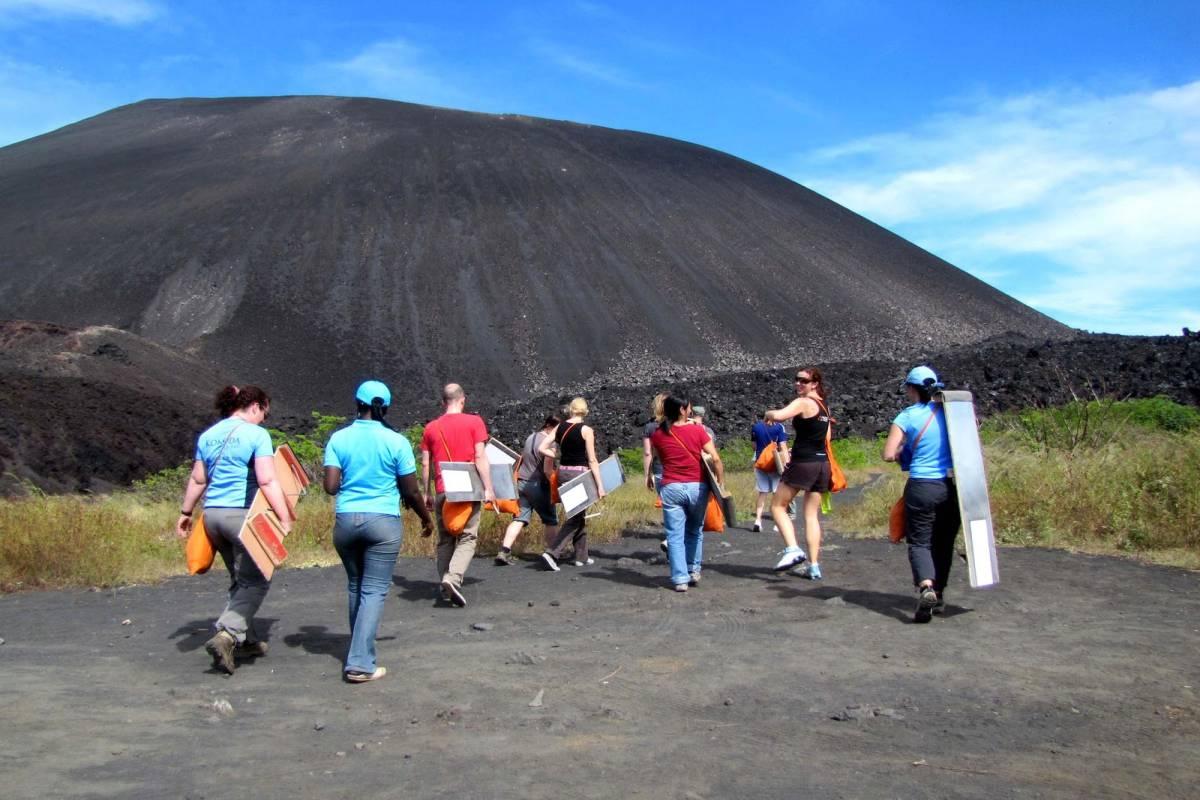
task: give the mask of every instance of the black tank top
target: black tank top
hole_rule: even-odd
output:
[[[807,462],[824,461],[828,459],[826,451],[826,437],[829,427],[829,418],[826,412],[820,407],[817,415],[808,419],[798,416],[793,418],[793,425],[795,433],[795,439],[791,453],[791,460],[799,462]]]
[[[555,432],[555,440],[560,446],[560,466],[588,466],[586,446],[582,434],[583,424],[563,422]]]

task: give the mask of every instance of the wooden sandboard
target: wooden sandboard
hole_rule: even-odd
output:
[[[999,584],[998,565],[992,518],[982,451],[971,393],[966,391],[943,391],[941,395],[948,433],[956,487],[965,540],[970,584],[972,588],[982,588]]]
[[[256,493],[239,534],[239,540],[265,577],[270,579],[276,569],[286,558],[287,552],[283,545],[284,534],[278,520],[268,501],[260,488]],[[285,443],[277,448],[273,457],[276,476],[288,505],[294,516],[296,504],[312,480],[289,446]]]
[[[440,462],[440,468],[446,500],[453,502],[476,502],[484,500],[484,488],[474,462]],[[490,472],[493,491],[497,499],[517,499],[517,490],[513,475],[513,463],[490,463]]]

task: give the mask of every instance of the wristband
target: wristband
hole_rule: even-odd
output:
[[[191,517],[193,513],[193,511],[185,511],[181,509],[180,511],[180,515],[186,517]]]

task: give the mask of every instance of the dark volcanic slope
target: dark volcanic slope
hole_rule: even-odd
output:
[[[1061,338],[1067,329],[866,220],[781,176],[705,147],[649,135],[515,116],[490,116],[372,99],[296,98],[149,101],[122,108],[0,151],[0,317],[44,319],[75,326],[110,324],[203,355],[242,379],[260,382],[298,408],[330,407],[368,373],[392,382],[401,402],[427,398],[448,378],[499,401],[562,388],[645,382],[682,367],[713,372],[802,362],[889,357],[927,346],[974,342],[1010,330]]]

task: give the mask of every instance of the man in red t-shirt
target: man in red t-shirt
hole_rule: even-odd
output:
[[[439,534],[436,550],[436,561],[443,597],[459,607],[465,607],[466,600],[461,591],[465,572],[475,553],[482,506],[481,502],[475,502],[468,521],[461,534],[453,535],[447,530],[442,517],[445,490],[440,466],[442,462],[474,462],[484,488],[485,502],[495,502],[485,447],[490,436],[482,419],[476,415],[463,413],[466,399],[462,386],[452,383],[444,387],[442,397],[444,414],[426,424],[420,445],[422,464],[422,483],[426,505],[436,516]],[[430,489],[431,478],[436,478],[436,494]]]

